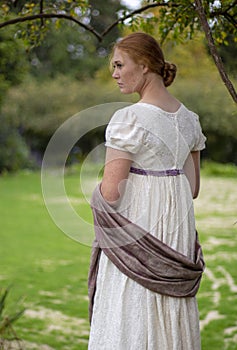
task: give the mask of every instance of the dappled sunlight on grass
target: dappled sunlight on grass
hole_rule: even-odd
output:
[[[231,350],[236,349],[237,331],[237,273],[236,269],[237,259],[237,223],[237,178],[209,177],[203,176],[202,181],[200,195],[195,201],[195,206],[197,229],[200,234],[200,238],[203,248],[206,265],[206,268],[198,297],[200,313],[200,324],[202,332],[202,350],[216,349]]]

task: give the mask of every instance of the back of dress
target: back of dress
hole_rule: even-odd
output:
[[[165,112],[160,108],[150,104],[144,103],[138,103],[116,112],[110,122],[106,132],[106,146],[129,152],[133,154],[133,162],[132,166],[138,166],[138,168],[159,170],[172,169],[182,169],[189,152],[193,151],[202,150],[205,146],[205,137],[202,133],[197,114],[190,111],[183,105],[174,113]]]
[[[156,107],[148,104],[138,103],[115,112],[109,124],[106,133],[106,146],[131,153],[133,162],[131,167],[140,170],[136,173],[130,172],[124,194],[117,210],[132,222],[140,226],[170,247],[194,260],[196,233],[191,190],[185,174],[171,172],[169,176],[160,176],[162,170],[182,169],[185,161],[190,151],[201,150],[204,146],[205,138],[201,131],[197,116],[182,105],[176,113],[167,113]],[[97,288],[95,296],[89,350],[183,350],[200,350],[199,323],[199,316],[195,297],[183,298],[176,298],[152,292],[125,275],[101,252],[97,281]]]
[[[106,133],[106,146],[132,154],[132,168],[139,171],[130,172],[124,195],[117,210],[133,222],[147,230],[166,244],[191,258],[194,258],[195,225],[192,195],[190,185],[184,173],[173,176],[172,170],[182,170],[187,157],[190,152],[204,149],[206,139],[202,132],[197,115],[181,105],[176,113],[168,113],[157,107],[146,103],[138,103],[115,112],[109,124]],[[167,171],[171,176],[166,176],[163,171]]]

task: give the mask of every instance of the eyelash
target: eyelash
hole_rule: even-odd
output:
[[[123,65],[119,63],[115,65],[113,65],[113,69],[117,68],[116,67],[120,69],[124,66]]]

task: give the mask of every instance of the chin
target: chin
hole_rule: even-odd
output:
[[[129,90],[124,88],[120,88],[120,92],[123,94],[129,94],[133,93],[133,92]]]

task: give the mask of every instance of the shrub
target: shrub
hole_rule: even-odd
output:
[[[9,294],[9,288],[5,288],[7,289],[1,289],[0,292],[0,350],[7,350],[12,348],[11,343],[12,341],[16,341],[17,347],[17,348],[14,345],[14,349],[18,349],[22,349],[20,340],[16,334],[13,327],[13,323],[15,322],[23,315],[24,311],[23,309],[13,312],[9,314],[6,309],[7,309],[6,305],[6,301]]]
[[[204,160],[202,163],[202,174],[208,176],[222,177],[231,178],[237,178],[237,166],[233,164],[222,164],[214,162],[209,162],[211,161]]]
[[[8,122],[1,117],[2,121],[1,125],[0,138],[0,173],[7,171],[15,171],[19,169],[24,167],[29,166],[30,162],[29,161],[29,151],[26,143],[19,133],[16,128],[12,127]]]

